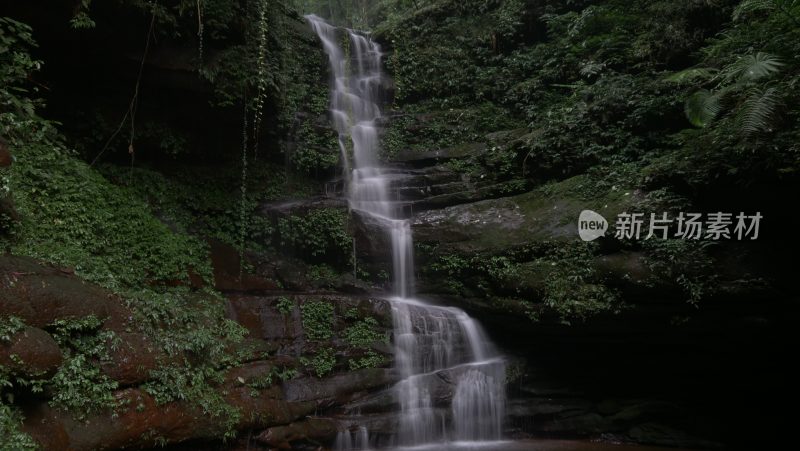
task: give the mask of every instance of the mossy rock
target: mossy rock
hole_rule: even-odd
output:
[[[566,242],[578,240],[577,221],[581,210],[588,209],[598,212],[611,222],[617,215],[633,205],[638,197],[636,193],[620,189],[596,190],[589,176],[581,175],[516,196],[481,201],[418,214],[414,220],[415,240],[420,243],[434,243],[460,253],[480,252],[490,254],[498,254],[505,250],[536,242],[562,241]]]

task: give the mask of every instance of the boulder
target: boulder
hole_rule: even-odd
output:
[[[59,319],[82,318],[93,315],[101,319],[109,318],[109,304],[116,301],[111,293],[81,280],[68,271],[45,266],[32,258],[3,255],[0,260],[0,314],[20,317],[28,326],[44,327]]]
[[[632,203],[634,197],[629,193],[616,191],[587,200],[575,193],[588,182],[585,176],[577,176],[545,189],[541,189],[514,196],[480,201],[437,210],[420,212],[415,215],[413,222],[415,242],[437,244],[453,251],[464,253],[484,252],[495,253],[536,241],[570,241],[578,239],[577,224],[580,212],[585,209],[594,210],[610,220]]]
[[[116,381],[122,386],[126,386],[141,383],[149,379],[150,371],[157,369],[159,365],[159,361],[164,357],[164,353],[154,345],[146,335],[140,333],[118,332],[115,337],[107,346],[109,353],[110,361],[101,363],[101,368],[105,374]]]
[[[24,327],[23,329],[12,335],[8,341],[0,340],[0,365],[14,374],[31,377],[40,377],[53,374],[62,363],[62,353],[54,339],[46,331],[33,327]]]

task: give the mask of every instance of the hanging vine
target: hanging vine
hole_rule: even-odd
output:
[[[264,104],[266,100],[268,79],[267,81],[267,45],[269,25],[267,11],[268,13],[269,4],[268,0],[260,0],[258,4],[258,11],[257,36],[258,40],[257,53],[257,92],[254,104],[253,133],[254,149],[254,159],[258,158],[258,142]]]
[[[130,119],[130,136],[127,150],[131,157],[132,166],[135,153],[134,143],[135,135],[135,118],[138,106],[140,87],[147,57],[149,53],[151,45],[151,40],[154,36],[154,28],[156,20],[156,9],[157,1],[152,4],[152,11],[144,49],[137,76],[133,95],[126,111],[116,130],[110,136],[101,150],[91,162],[89,166],[94,166],[99,159],[109,147],[117,136],[122,130],[126,122]]]
[[[203,59],[204,43],[204,25],[203,16],[204,12],[203,7],[203,0],[197,0],[196,4],[197,10],[198,29],[197,33],[198,39],[198,53],[199,65],[202,66]]]
[[[247,116],[248,112],[247,97],[245,93],[243,105],[244,104],[242,136],[242,157],[241,184],[240,189],[241,195],[239,215],[239,223],[240,227],[238,244],[239,250],[239,278],[241,281],[244,265],[244,255],[248,226],[247,203],[247,183],[248,163],[247,159],[248,139],[248,121]]]

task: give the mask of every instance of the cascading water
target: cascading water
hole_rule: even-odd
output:
[[[388,195],[392,177],[381,168],[378,160],[379,142],[377,122],[381,117],[380,99],[382,80],[380,47],[365,36],[352,30],[333,27],[317,16],[309,15],[308,20],[322,42],[332,70],[331,115],[339,140],[345,172],[348,176],[348,200],[351,208],[369,216],[382,226],[390,238],[393,263],[394,296],[391,300],[393,310],[395,367],[401,378],[394,388],[396,398],[401,409],[393,446],[423,448],[427,445],[439,449],[450,447],[468,447],[501,439],[505,402],[505,363],[493,348],[478,324],[464,312],[456,308],[430,305],[413,298],[413,244],[410,224],[398,202]],[[367,428],[361,427],[356,431],[342,431],[334,444],[337,450],[368,449],[370,440]],[[342,37],[349,40],[350,55],[346,56],[339,42]]]

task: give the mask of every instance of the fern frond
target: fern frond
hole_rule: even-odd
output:
[[[741,132],[743,136],[750,136],[762,132],[770,131],[771,127],[775,121],[777,111],[780,104],[780,97],[777,88],[772,87],[765,90],[756,88],[752,89],[743,103],[737,116],[737,121]]]
[[[738,20],[749,13],[756,11],[772,10],[776,7],[772,0],[744,0],[736,7],[733,13],[733,19]]]
[[[796,0],[744,0],[734,9],[733,18],[735,21],[740,19],[750,13],[758,11],[772,11],[777,10],[788,16],[793,18],[791,11],[799,5],[800,1]]]
[[[672,74],[664,78],[665,81],[678,84],[692,81],[696,79],[711,79],[718,71],[717,69],[709,68],[690,68]]]
[[[726,67],[723,71],[724,77],[726,82],[736,81],[737,82],[746,83],[768,77],[780,71],[780,68],[784,65],[777,56],[763,52],[740,57],[737,61]]]
[[[721,110],[720,96],[707,90],[700,90],[691,95],[686,101],[684,109],[687,118],[695,127],[705,127],[717,117]]]

